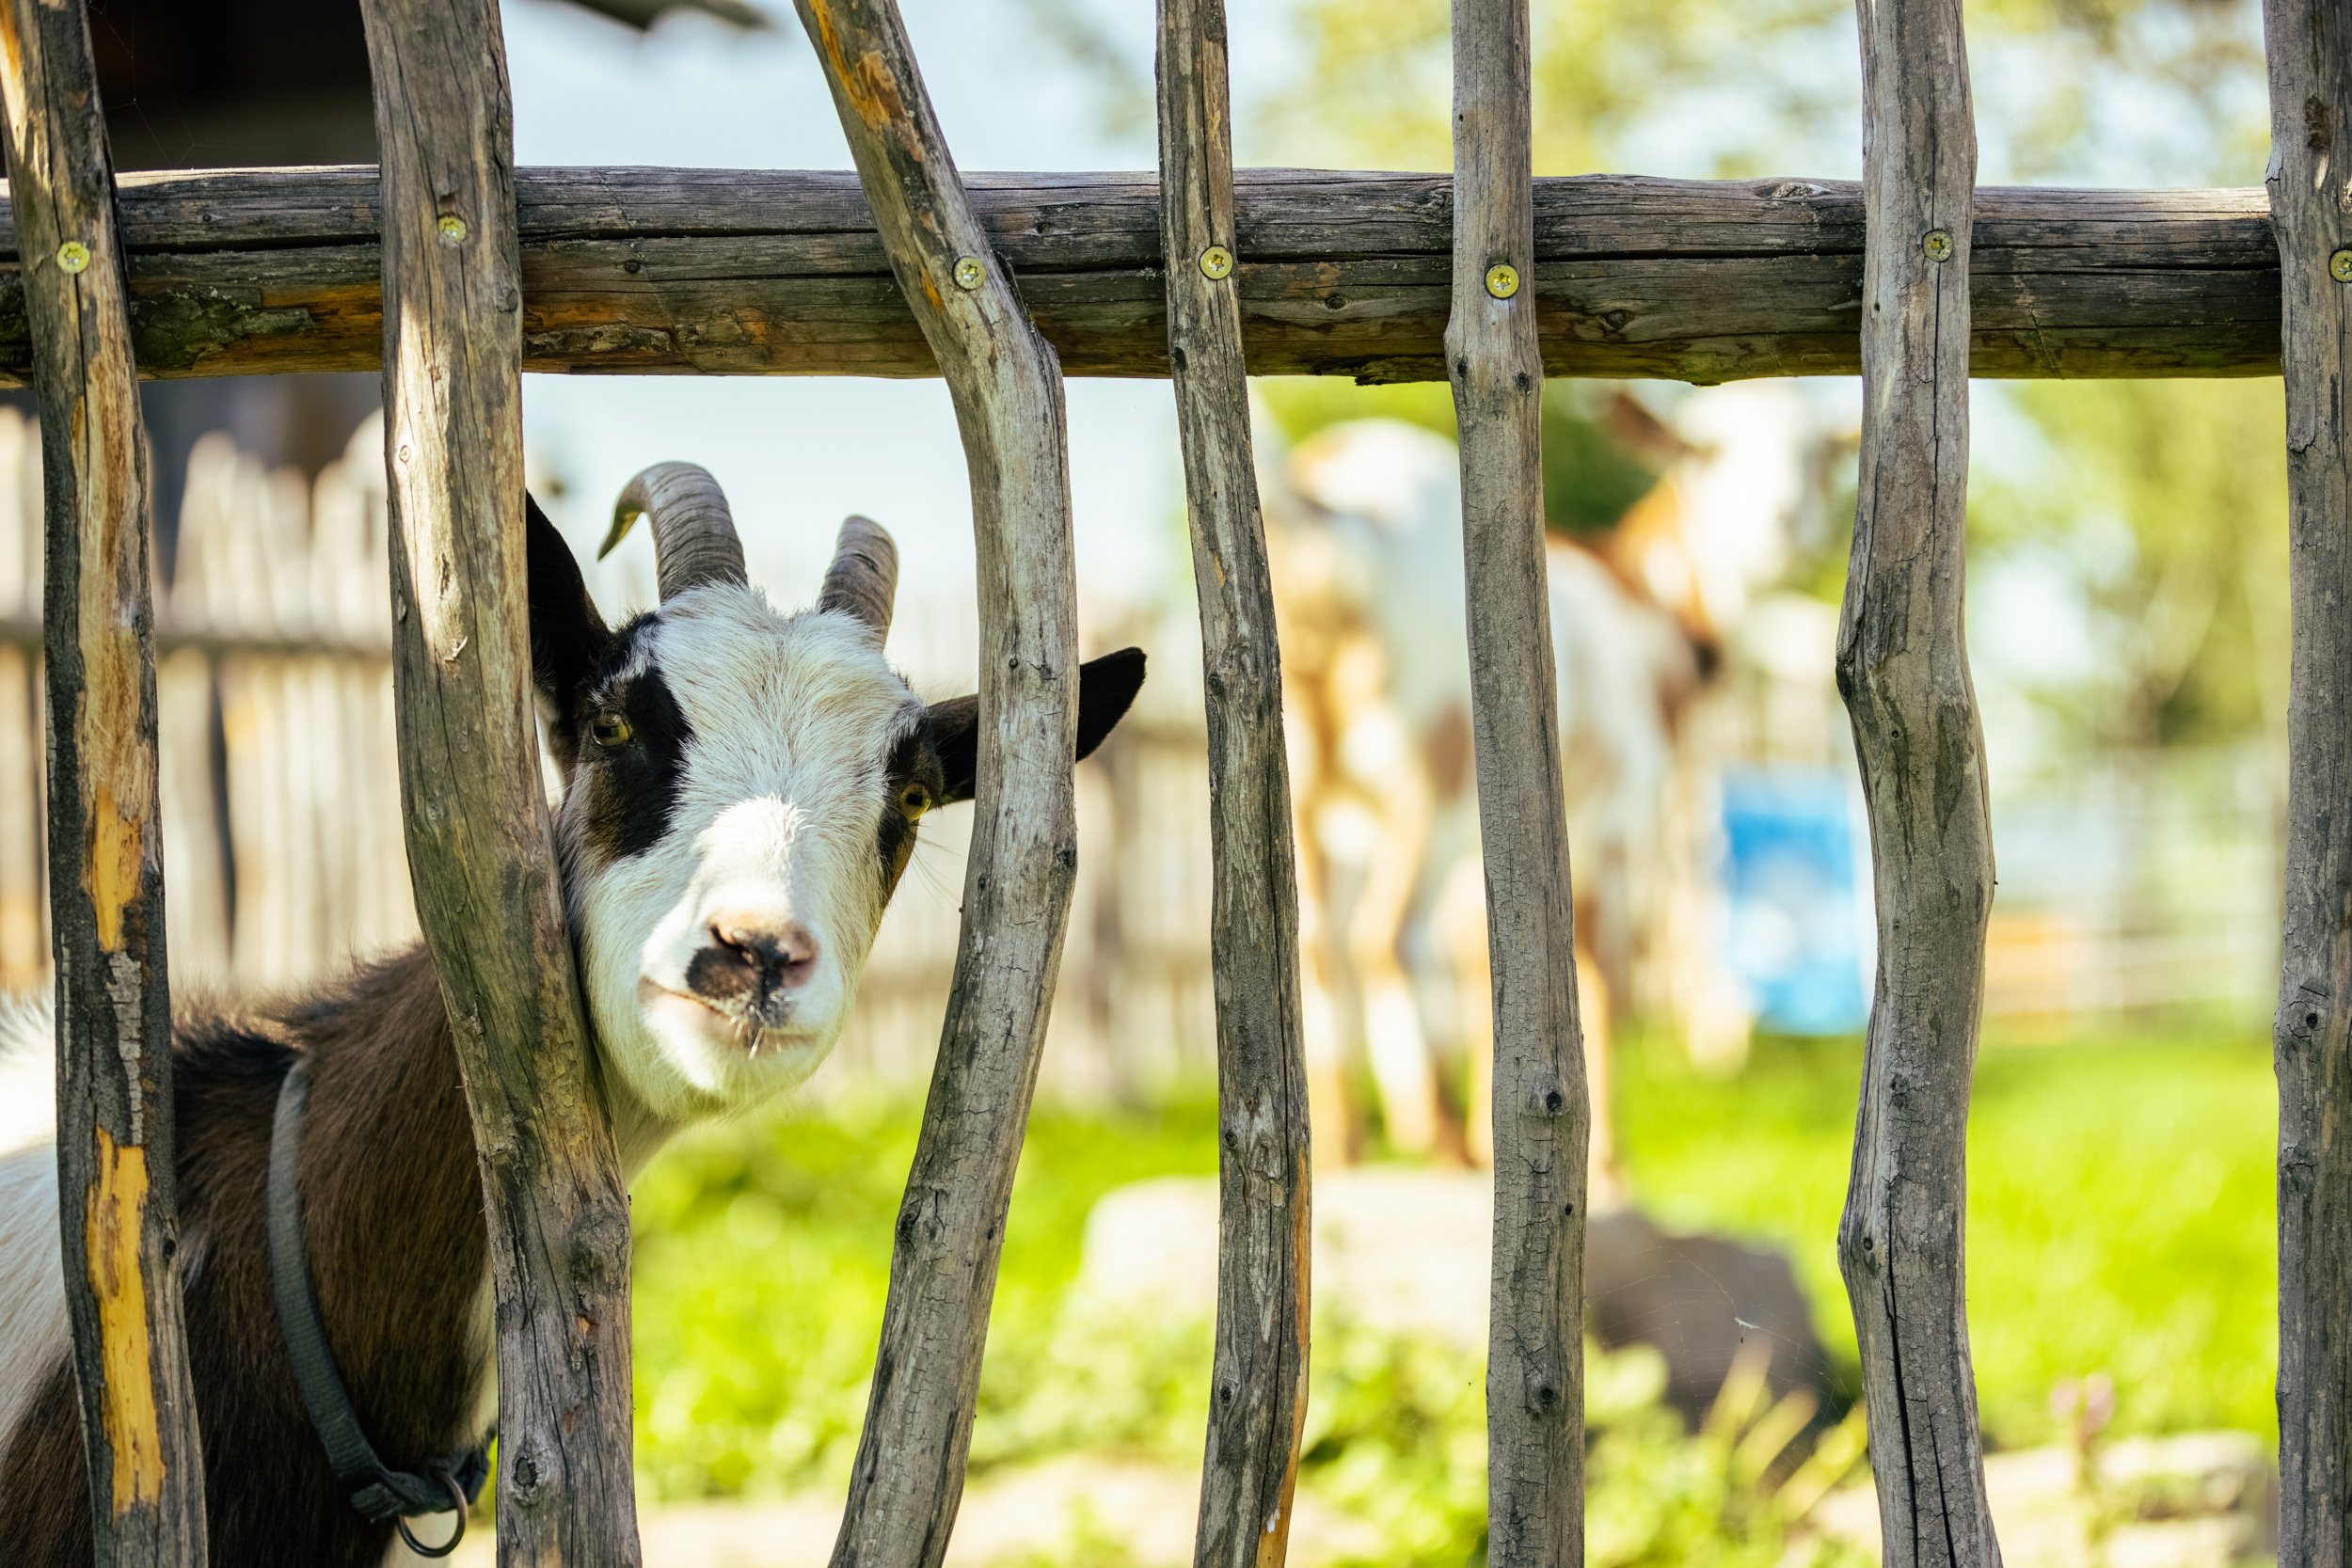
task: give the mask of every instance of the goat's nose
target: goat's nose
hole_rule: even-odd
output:
[[[735,1001],[756,1006],[777,993],[804,986],[815,973],[820,947],[812,933],[799,922],[721,915],[709,923],[710,944],[698,951],[689,967],[687,978],[695,993],[716,1001]]]

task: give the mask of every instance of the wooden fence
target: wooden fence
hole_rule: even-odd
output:
[[[157,720],[171,976],[182,994],[246,995],[320,977],[354,954],[381,953],[414,941],[417,926],[397,822],[382,484],[373,451],[330,466],[311,486],[292,471],[271,472],[215,435],[193,451],[173,571],[156,573]],[[38,432],[12,410],[0,409],[0,986],[21,990],[47,984],[51,968],[41,887],[40,696],[40,626]]]
[[[632,1563],[626,1198],[586,1071],[585,1032],[532,753],[519,522],[522,367],[945,374],[971,462],[981,594],[981,779],[953,993],[894,1259],[876,1380],[835,1563],[935,1568],[952,1529],[1006,1207],[1073,893],[1073,594],[1059,349],[1077,372],[1173,373],[1185,441],[1211,737],[1223,1199],[1217,1345],[1197,1563],[1280,1560],[1304,1403],[1308,1184],[1279,669],[1240,392],[1242,366],[1451,380],[1460,415],[1477,760],[1494,976],[1496,1193],[1489,1383],[1490,1559],[1515,1568],[1581,1561],[1581,1292],[1586,1127],[1540,537],[1536,397],[1547,372],[1725,376],[1860,369],[1867,386],[1860,498],[1836,664],[1862,766],[1875,862],[1879,971],[1840,1257],[1857,1319],[1887,1564],[1998,1564],[1983,1484],[1963,1303],[1964,1136],[1993,877],[1982,752],[1960,619],[1969,375],[2285,372],[2295,607],[2286,910],[2279,1006],[2281,1562],[2340,1562],[2352,1529],[2352,1126],[2342,1113],[2352,1034],[2352,206],[2333,144],[2352,103],[2352,30],[2338,4],[2265,0],[2274,137],[2269,208],[2216,195],[1979,195],[1960,0],[1862,0],[1866,178],[1853,193],[1798,181],[1708,188],[1599,182],[1588,224],[1543,225],[1530,166],[1526,0],[1454,0],[1456,177],[1384,186],[1311,175],[1304,228],[1265,227],[1235,198],[1216,0],[1162,5],[1160,184],[1063,181],[1052,199],[978,202],[955,170],[893,0],[798,0],[856,159],[865,203],[819,178],[834,221],[780,225],[735,176],[643,175],[637,202],[597,177],[517,179],[493,0],[364,0],[384,160],[381,175],[168,178],[117,197],[80,5],[12,0],[0,9],[18,283],[44,426],[50,895],[60,1006],[59,1152],[64,1259],[101,1562],[202,1561],[202,1487],[176,1275],[170,1078],[162,978],[158,652],[134,374],[384,365],[395,721],[412,878],[483,1146],[501,1363],[501,1560]],[[1369,245],[1343,220],[1371,207],[1404,245]]]

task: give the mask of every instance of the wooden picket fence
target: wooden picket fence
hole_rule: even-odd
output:
[[[2352,103],[2352,29],[2328,0],[2265,0],[2273,104],[2269,236],[2244,202],[2130,197],[2026,205],[2031,248],[2097,252],[2118,315],[2051,313],[2011,268],[1972,265],[1980,233],[1961,0],[1863,0],[1865,223],[1858,292],[1836,257],[1795,257],[1751,296],[1721,267],[1660,263],[1728,232],[1824,231],[1804,182],[1747,188],[1727,225],[1667,221],[1689,192],[1638,193],[1611,232],[1655,305],[1662,291],[1689,341],[1645,357],[1638,313],[1594,306],[1531,177],[1527,0],[1454,0],[1456,171],[1415,218],[1451,229],[1450,266],[1356,256],[1412,297],[1417,327],[1333,290],[1314,253],[1350,243],[1329,222],[1304,252],[1262,253],[1236,205],[1219,0],[1161,0],[1159,244],[1142,277],[1165,313],[1084,297],[1101,277],[1035,284],[1132,348],[1162,323],[1177,397],[1202,614],[1216,891],[1211,912],[1221,1104],[1221,1237],[1213,1397],[1195,1561],[1236,1568],[1281,1560],[1303,1429],[1310,1132],[1300,1047],[1295,888],[1276,643],[1244,399],[1245,325],[1290,289],[1291,352],[1327,329],[1369,332],[1375,346],[1308,368],[1451,382],[1460,422],[1482,837],[1495,978],[1493,1331],[1488,1366],[1490,1560],[1551,1568],[1582,1556],[1580,1305],[1587,1108],[1541,547],[1538,398],[1545,372],[1613,341],[1629,367],[1699,375],[1851,369],[1856,338],[1867,398],[1858,517],[1838,645],[1874,848],[1879,965],[1840,1259],[1854,1308],[1888,1568],[1998,1563],[1984,1491],[1963,1280],[1965,1136],[1993,866],[1981,743],[1962,635],[1967,385],[1979,346],[2006,373],[2217,373],[2269,363],[2265,304],[2276,256],[2291,488],[2295,615],[2280,1085],[2281,1562],[2340,1562],[2352,1541],[2352,205],[2332,155]],[[44,491],[52,943],[60,1025],[59,1163],[66,1277],[101,1563],[203,1561],[201,1460],[172,1248],[158,638],[135,369],[296,369],[306,354],[358,354],[381,327],[394,706],[416,911],[453,1013],[470,1107],[498,1151],[489,1208],[501,1368],[501,1560],[632,1564],[627,1202],[601,1123],[534,762],[521,567],[519,374],[528,356],[614,367],[918,372],[946,376],[971,460],[980,589],[982,765],[952,1004],[898,1227],[876,1378],[835,1562],[931,1568],[944,1558],[961,1488],[996,1257],[1074,884],[1074,796],[1068,761],[1075,633],[1060,359],[1050,309],[1033,321],[1007,250],[1025,243],[999,202],[984,214],[955,170],[893,0],[797,0],[830,84],[868,211],[847,228],[761,233],[750,267],[862,257],[863,274],[780,291],[842,308],[831,338],[800,334],[755,308],[708,325],[725,279],[668,270],[598,185],[524,249],[495,0],[364,0],[384,165],[358,202],[291,220],[270,182],[150,182],[142,221],[205,238],[135,257],[126,245],[79,4],[6,0],[4,89],[31,377],[50,434]],[[561,288],[530,293],[564,266],[616,264],[659,324],[566,318]],[[1085,246],[1135,219],[1134,193],[1077,183],[1051,228]],[[2185,239],[2238,255],[2169,293]],[[671,210],[683,233],[727,232],[707,193]],[[182,289],[195,314],[150,311],[135,325],[140,286]],[[294,255],[300,224],[345,230],[337,256]],[[2024,302],[1979,343],[1979,293]],[[330,307],[303,267],[343,269]],[[1753,337],[1723,325],[1741,309],[1778,324]],[[1325,221],[1351,201],[1344,176],[1326,188]],[[1427,338],[1435,301],[1447,299],[1442,356]]]
[[[323,975],[354,954],[385,953],[418,934],[398,822],[382,486],[373,460],[332,463],[311,485],[291,471],[271,472],[218,434],[202,439],[190,456],[173,573],[156,588],[157,721],[170,973],[180,992],[236,996],[278,990]],[[39,698],[41,626],[38,431],[13,410],[0,409],[0,987],[26,990],[50,981],[42,875]]]

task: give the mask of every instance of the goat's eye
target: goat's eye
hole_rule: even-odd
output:
[[[932,802],[930,791],[925,785],[917,783],[906,785],[899,793],[898,803],[902,813],[908,820],[912,821],[919,818],[930,809]]]
[[[633,737],[633,730],[626,720],[616,715],[600,714],[592,721],[590,727],[591,737],[597,746],[605,748],[618,747],[628,742]]]

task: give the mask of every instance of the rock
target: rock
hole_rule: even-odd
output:
[[[1661,1351],[1669,1370],[1664,1398],[1695,1431],[1744,1345],[1770,1354],[1765,1379],[1775,1399],[1804,1388],[1819,1401],[1812,1430],[1833,1424],[1846,1413],[1839,1379],[1813,1327],[1808,1305],[1786,1255],[1711,1235],[1670,1236],[1636,1210],[1594,1217],[1588,1229],[1586,1270],[1587,1326],[1601,1346],[1615,1351],[1638,1341]]]
[[[1666,1400],[1694,1426],[1711,1402],[1741,1343],[1761,1338],[1772,1347],[1767,1379],[1775,1395],[1807,1387],[1820,1400],[1816,1426],[1843,1415],[1837,1382],[1786,1256],[1713,1236],[1670,1237],[1635,1211],[1596,1217],[1587,1233],[1587,1326],[1605,1348],[1653,1344],[1667,1362]],[[1487,1333],[1492,1200],[1490,1179],[1480,1173],[1372,1167],[1319,1175],[1313,1199],[1313,1276],[1318,1308],[1384,1331],[1432,1335],[1472,1353],[1484,1353]],[[1120,1309],[1142,1307],[1170,1315],[1214,1316],[1216,1259],[1216,1186],[1209,1178],[1168,1178],[1137,1183],[1106,1194],[1089,1217],[1079,1283],[1083,1297]]]

